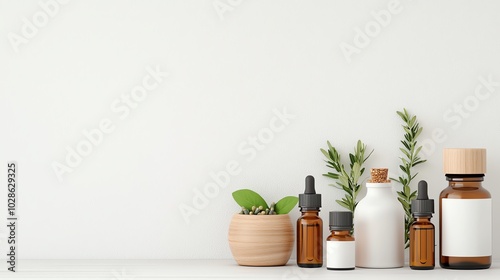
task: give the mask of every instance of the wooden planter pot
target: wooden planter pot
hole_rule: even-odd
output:
[[[235,214],[232,219],[229,228],[229,233],[228,237],[230,248],[234,258],[239,265],[250,266],[278,266],[285,265],[288,261],[292,252],[294,241],[294,235],[292,223],[288,214],[274,215],[249,215]]]

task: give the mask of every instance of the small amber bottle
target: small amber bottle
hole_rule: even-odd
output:
[[[435,265],[435,228],[430,220],[434,211],[434,200],[428,198],[428,191],[427,182],[422,180],[418,185],[418,194],[417,199],[411,202],[411,210],[414,220],[410,228],[410,268],[417,270],[427,270],[434,269]]]
[[[312,268],[317,267],[322,267],[323,261],[323,239],[322,235],[323,227],[323,223],[319,215],[321,204],[321,194],[316,194],[314,183],[314,177],[310,175],[306,177],[306,184],[304,194],[299,194],[299,205],[302,216],[297,221],[297,265],[300,267]]]
[[[348,211],[331,211],[329,215],[329,226],[331,234],[327,239],[326,245],[327,249],[327,255],[326,266],[328,270],[353,270],[355,267],[355,240],[351,233],[353,226],[353,221],[352,212]]]
[[[440,193],[440,232],[440,264],[442,268],[455,269],[486,269],[491,266],[492,258],[492,202],[490,194],[482,185],[486,171],[486,149],[444,149],[444,172],[449,185]]]

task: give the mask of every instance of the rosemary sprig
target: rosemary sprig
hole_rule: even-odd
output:
[[[358,182],[365,170],[363,164],[370,156],[373,152],[373,150],[365,157],[366,146],[359,139],[354,149],[354,153],[349,155],[350,165],[349,163],[350,171],[347,170],[341,162],[341,157],[336,148],[332,146],[330,142],[327,140],[328,150],[320,149],[327,159],[325,161],[328,167],[332,168],[334,171],[322,175],[326,176],[335,180],[335,184],[329,184],[346,192],[345,193],[345,197],[340,200],[335,200],[339,205],[351,211],[354,216],[355,209],[358,203],[356,199],[361,186]]]
[[[402,185],[402,190],[397,192],[398,196],[398,199],[402,205],[406,215],[405,220],[405,248],[409,248],[410,235],[409,237],[410,227],[413,222],[413,219],[411,211],[411,201],[417,198],[417,191],[411,191],[410,185],[412,181],[418,174],[418,173],[413,174],[412,168],[427,161],[422,159],[418,156],[423,146],[418,146],[417,138],[421,133],[423,129],[419,124],[416,116],[409,114],[407,110],[403,107],[403,112],[397,110],[397,113],[404,122],[402,126],[404,130],[404,138],[400,141],[404,146],[399,148],[403,155],[400,157],[401,163],[400,168],[403,172],[403,174],[397,178],[390,178],[390,179],[399,183]]]

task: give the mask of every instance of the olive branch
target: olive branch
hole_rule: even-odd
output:
[[[350,165],[349,163],[350,171],[347,171],[343,164],[341,162],[341,157],[336,148],[332,146],[330,142],[327,140],[328,150],[320,149],[327,159],[325,161],[328,167],[332,168],[334,172],[328,172],[322,175],[331,178],[335,180],[335,184],[328,184],[331,186],[335,187],[344,191],[346,196],[340,200],[335,200],[339,205],[351,211],[354,217],[355,209],[358,203],[357,198],[361,185],[357,183],[365,170],[363,164],[370,156],[373,152],[373,150],[365,157],[366,146],[359,139],[354,149],[354,153],[349,154]]]
[[[423,146],[418,146],[417,138],[421,133],[423,129],[419,124],[416,116],[409,114],[407,110],[403,107],[403,112],[397,111],[397,113],[404,122],[402,126],[404,130],[404,139],[400,141],[404,146],[399,148],[403,155],[400,157],[401,163],[400,168],[403,172],[403,174],[397,178],[390,178],[390,179],[399,183],[403,186],[402,191],[397,191],[398,199],[402,205],[406,215],[405,220],[405,248],[409,248],[410,236],[410,228],[413,221],[411,210],[411,201],[417,198],[417,191],[412,191],[410,185],[412,181],[419,173],[412,174],[412,168],[427,161],[422,159],[418,156]]]

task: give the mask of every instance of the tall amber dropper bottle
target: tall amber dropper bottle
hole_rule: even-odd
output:
[[[435,227],[430,220],[434,211],[434,200],[428,198],[428,186],[426,181],[422,180],[418,184],[418,195],[416,200],[412,200],[411,205],[411,211],[414,218],[414,221],[410,227],[410,268],[417,270],[430,270],[435,268]]]
[[[299,194],[299,206],[302,216],[297,221],[297,265],[300,267],[312,268],[317,267],[322,267],[323,261],[323,223],[319,215],[321,204],[321,194],[316,194],[314,177],[310,175],[305,180],[306,184],[304,194]]]

